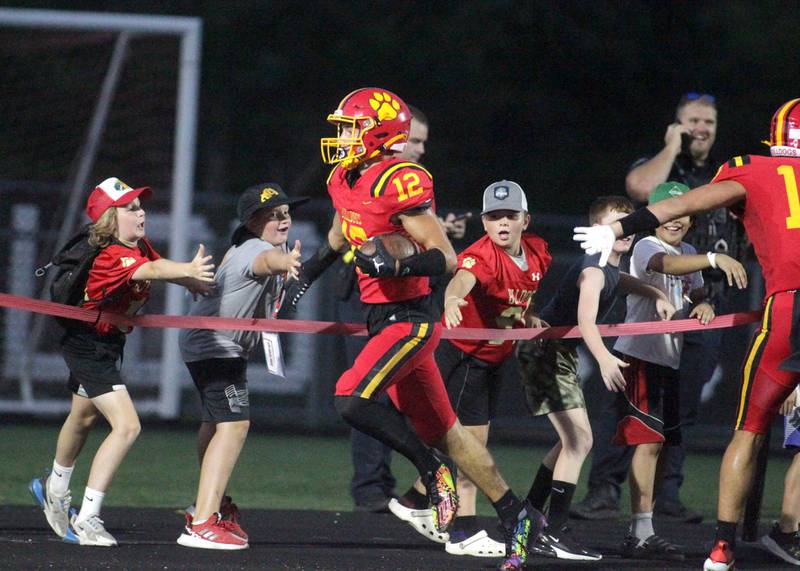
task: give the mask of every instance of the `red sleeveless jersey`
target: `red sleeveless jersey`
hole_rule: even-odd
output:
[[[519,319],[532,303],[541,280],[549,268],[551,260],[546,241],[534,234],[523,234],[521,243],[528,266],[526,271],[521,270],[508,254],[491,240],[488,235],[481,238],[461,253],[458,258],[458,269],[468,271],[474,275],[477,282],[465,299],[469,305],[461,308],[463,320],[460,326],[476,328],[513,328],[522,326]],[[508,357],[513,350],[514,341],[461,340],[451,339],[451,343],[462,351],[488,363],[499,364]]]
[[[787,157],[743,156],[733,158],[721,167],[712,182],[736,181],[746,189],[746,198],[743,204],[741,217],[748,236],[752,243],[763,272],[766,284],[766,297],[779,292],[800,289],[800,159]]]
[[[354,176],[351,171],[347,171],[337,165],[328,178],[328,191],[334,206],[341,219],[343,235],[353,248],[358,247],[370,238],[384,233],[404,232],[398,215],[406,211],[428,205],[434,208],[432,177],[426,169],[418,164],[392,157],[376,164],[362,173],[351,186],[347,179]],[[362,273],[357,269],[362,301],[366,303],[378,303],[397,302],[417,298],[430,293],[428,277],[412,276],[397,278],[374,278]]]

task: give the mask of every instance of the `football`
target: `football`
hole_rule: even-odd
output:
[[[370,256],[375,253],[375,245],[374,241],[380,240],[391,256],[398,260],[403,260],[420,252],[420,246],[401,233],[388,233],[375,236],[363,244],[359,248],[365,255]]]

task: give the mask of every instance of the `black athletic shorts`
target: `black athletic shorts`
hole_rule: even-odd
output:
[[[247,360],[242,358],[213,358],[199,361],[187,362],[186,364],[193,380],[200,393],[202,408],[202,422],[229,422],[250,420],[249,397],[246,376]]]
[[[72,393],[88,398],[94,398],[116,390],[127,390],[120,373],[125,337],[124,333],[101,335],[94,331],[82,331],[67,331],[61,339],[62,354],[70,373],[67,385]]]
[[[488,424],[495,415],[502,377],[498,374],[499,365],[491,364],[473,357],[457,348],[447,340],[442,340],[436,350],[435,357],[445,383],[451,404],[460,422],[466,426],[480,426]]]

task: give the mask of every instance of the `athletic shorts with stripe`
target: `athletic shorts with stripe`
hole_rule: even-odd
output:
[[[483,426],[488,424],[495,415],[502,380],[499,371],[501,364],[488,363],[476,358],[456,347],[447,340],[443,340],[436,351],[435,356],[445,383],[451,404],[460,422],[466,426]]]
[[[336,396],[354,396],[376,400],[386,392],[397,409],[409,419],[422,440],[429,444],[437,442],[455,423],[456,416],[451,405],[438,367],[433,356],[441,336],[441,324],[432,318],[429,300],[421,298],[407,302],[388,304],[375,304],[369,307],[368,326],[370,339],[353,364],[337,381],[335,392]]]
[[[630,365],[622,370],[626,383],[625,391],[616,394],[616,400],[618,419],[616,433],[611,441],[618,445],[633,445],[653,443],[666,443],[666,445],[677,445],[681,443],[680,416],[680,379],[678,370],[641,360],[621,353],[620,358]]]
[[[770,296],[766,302],[760,330],[755,333],[742,368],[741,385],[735,420],[735,429],[760,434],[765,434],[778,412],[781,405],[798,383],[800,372],[782,369],[781,364],[797,350],[796,344],[800,326],[800,291],[785,291]]]

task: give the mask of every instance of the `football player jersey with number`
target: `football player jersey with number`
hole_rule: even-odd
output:
[[[392,158],[373,165],[356,178],[352,185],[348,179],[352,180],[357,173],[336,166],[328,178],[328,192],[340,217],[344,236],[351,246],[357,248],[372,237],[387,233],[404,232],[399,216],[404,212],[429,206],[434,209],[432,176],[425,168],[415,163]],[[362,301],[366,303],[378,303],[397,302],[417,298],[430,293],[429,277],[411,276],[399,278],[375,278],[367,276],[357,269]]]
[[[477,282],[465,299],[467,305],[461,308],[463,320],[460,326],[475,328],[512,328],[524,326],[519,320],[531,304],[540,282],[550,265],[551,257],[545,240],[533,234],[523,234],[521,242],[527,263],[527,268],[524,272],[507,253],[493,242],[487,234],[462,252],[458,258],[458,270],[466,270],[474,275]],[[451,343],[462,351],[488,363],[499,364],[513,351],[514,341],[488,340],[466,340],[450,339]]]
[[[741,218],[761,266],[766,281],[766,297],[782,291],[800,289],[800,198],[798,184],[800,180],[800,159],[784,157],[744,156],[733,158],[721,167],[712,182],[736,181],[746,189],[746,198],[742,207]]]
[[[161,258],[146,239],[141,239],[138,246],[131,247],[115,242],[103,249],[94,260],[87,282],[82,307],[89,309],[100,308],[104,311],[133,316],[149,298],[150,281],[131,281],[132,276],[140,266],[149,261]],[[117,330],[117,326],[104,322],[98,322],[94,327],[96,331],[102,334],[108,334]],[[127,328],[126,333],[131,331]]]

